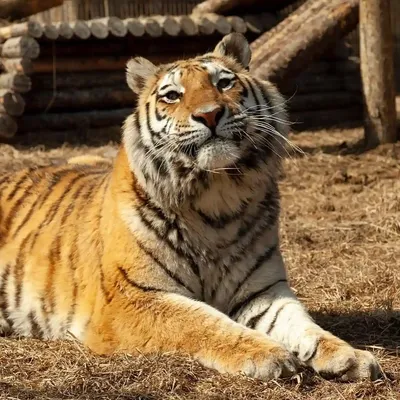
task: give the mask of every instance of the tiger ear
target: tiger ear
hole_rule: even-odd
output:
[[[251,52],[249,44],[246,38],[242,34],[238,33],[232,33],[225,36],[217,45],[214,50],[214,54],[225,56],[230,56],[237,60],[244,68],[248,68],[251,58]]]
[[[132,58],[127,64],[126,73],[127,81],[128,85],[134,93],[139,94],[145,85],[148,78],[155,74],[157,67],[153,63],[146,59],[141,57]]]

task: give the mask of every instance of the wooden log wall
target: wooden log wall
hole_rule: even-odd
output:
[[[0,28],[0,60],[2,67],[0,78],[0,137],[7,138],[17,133],[52,130],[56,131],[120,125],[134,107],[135,99],[125,82],[125,64],[131,56],[137,54],[147,57],[155,63],[162,63],[203,53],[212,49],[222,36],[230,32],[244,33],[250,41],[277,24],[277,15],[267,14],[227,17],[211,14],[195,16],[158,16],[122,19],[114,17],[44,24],[34,20]],[[361,104],[359,70],[358,64],[349,60],[349,50],[342,45],[325,55],[290,85],[285,90],[295,130],[338,123],[345,119],[361,119]]]

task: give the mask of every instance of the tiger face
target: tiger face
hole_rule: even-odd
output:
[[[236,33],[227,36],[218,44],[213,52],[196,58],[158,67],[143,58],[136,58],[127,63],[127,83],[138,96],[138,110],[136,123],[140,125],[141,140],[149,155],[170,166],[177,162],[187,168],[213,172],[225,170],[246,168],[256,160],[265,161],[270,156],[279,152],[287,128],[281,123],[285,118],[282,99],[271,84],[253,78],[247,71],[251,57],[250,48],[244,36]]]

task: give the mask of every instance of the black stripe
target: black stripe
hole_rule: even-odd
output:
[[[147,228],[155,233],[158,239],[164,242],[168,246],[170,250],[174,251],[177,255],[187,261],[194,274],[199,278],[199,268],[193,259],[188,253],[183,251],[181,247],[176,247],[172,242],[167,236],[167,232],[163,234],[159,232],[159,230],[155,227],[153,225],[145,216],[140,208],[138,208],[138,213],[143,223]],[[178,237],[178,243],[179,241],[179,236],[182,237],[180,231],[177,231]]]
[[[11,209],[8,213],[4,221],[4,225],[3,225],[5,230],[8,231],[15,217],[18,213],[21,208],[24,204],[28,197],[29,198],[32,194],[32,188],[34,188],[34,184],[32,184],[25,188],[25,192],[23,193],[21,197],[16,200]]]
[[[194,291],[183,282],[175,273],[168,269],[169,268],[160,261],[151,251],[144,246],[141,242],[137,241],[139,248],[145,252],[165,273],[179,285],[181,286],[188,291],[192,293],[194,293]]]
[[[50,195],[52,193],[51,189],[56,185],[63,176],[68,174],[71,170],[63,170],[54,175],[53,174],[53,178],[49,183],[47,188],[42,190],[46,193],[42,196],[44,197],[38,196],[31,206],[31,207],[23,219],[14,232],[12,237],[15,238],[21,230],[31,217],[33,213],[36,209],[41,207]]]
[[[206,214],[199,210],[196,211],[202,219],[204,223],[216,229],[221,229],[225,228],[228,224],[232,223],[243,217],[247,209],[247,203],[242,203],[239,210],[230,214],[221,214],[217,217],[212,217]]]
[[[72,179],[66,187],[61,195],[50,207],[47,213],[45,218],[35,230],[35,235],[32,241],[30,249],[32,250],[35,245],[38,238],[43,228],[51,223],[54,219],[60,209],[61,204],[67,195],[72,189],[77,181],[87,175],[77,175]]]
[[[104,250],[104,242],[103,238],[101,234],[101,224],[102,214],[104,207],[107,189],[109,188],[110,179],[104,184],[105,180],[111,176],[105,176],[98,187],[101,188],[101,185],[104,185],[102,192],[102,202],[99,208],[99,212],[97,216],[97,233],[99,237],[99,246],[100,248],[98,252],[99,254],[99,263],[100,275],[101,289],[108,304],[112,301],[113,297],[110,293],[106,287],[104,273],[103,268],[102,257]]]
[[[257,258],[256,262],[248,271],[244,278],[237,284],[232,296],[233,297],[237,295],[237,293],[240,289],[247,281],[258,269],[264,265],[264,263],[269,261],[277,249],[277,245],[273,245],[272,247],[268,248],[266,252],[259,257]]]
[[[77,242],[77,238],[76,225],[75,228],[74,235],[73,239],[68,257],[68,264],[70,268],[71,275],[71,279],[73,286],[71,306],[70,310],[68,314],[66,325],[68,330],[75,315],[76,308],[77,304],[76,302],[78,291],[78,286],[75,279],[75,273],[77,265],[76,258],[78,254]]]
[[[268,98],[270,97],[268,92],[263,86],[259,86],[259,89],[261,93],[262,97],[264,101],[272,112],[273,113],[274,108],[272,103],[270,99]],[[273,127],[273,128],[277,130],[277,123],[275,120],[275,119],[268,118],[268,116],[265,117],[267,123],[271,124]]]
[[[37,321],[36,322],[35,316],[32,311],[31,311],[28,316],[31,326],[31,333],[32,337],[37,338],[41,338],[43,334],[40,326]]]
[[[0,292],[0,310],[2,314],[3,317],[8,324],[11,330],[13,326],[13,322],[10,318],[8,311],[7,312],[8,305],[6,289],[9,278],[11,274],[11,268],[10,264],[7,264],[3,272],[1,277]]]
[[[72,196],[70,200],[70,204],[68,206],[65,210],[60,222],[60,227],[62,227],[65,223],[68,217],[69,217],[76,206],[75,202],[79,197],[82,193],[83,190],[88,188],[88,187],[85,182],[82,185],[78,187],[78,188]],[[86,199],[89,192],[88,192],[83,195],[85,199]]]
[[[274,317],[269,327],[266,332],[266,334],[270,334],[274,328],[277,321],[279,315],[287,305],[294,304],[298,304],[296,303],[292,302],[288,302],[284,304],[276,311],[276,312]]]
[[[245,77],[244,76],[244,81],[247,83],[248,87],[249,88],[252,95],[257,106],[261,105],[260,104],[257,96],[253,87],[253,83],[249,78]]]
[[[16,308],[19,308],[21,303],[21,296],[23,283],[23,279],[25,270],[25,262],[26,248],[29,241],[33,236],[33,232],[30,232],[23,240],[20,245],[18,254],[16,260],[14,275],[15,283],[15,300]]]
[[[265,227],[267,226],[271,227],[275,225],[279,215],[280,204],[279,199],[279,191],[276,182],[272,182],[272,187],[265,193],[264,200],[259,203],[258,212],[247,219],[243,221],[243,225],[239,229],[238,233],[234,239],[228,242],[221,243],[218,247],[224,249],[224,248],[233,246],[238,244],[241,239],[249,233],[253,233],[252,242],[255,235],[260,234],[259,230],[251,229],[254,227],[261,226],[263,232],[265,231]],[[260,225],[256,223],[261,219],[263,223]],[[266,211],[268,215],[264,221]]]
[[[118,265],[118,269],[120,273],[128,284],[142,291],[147,292],[164,292],[164,290],[149,286],[145,286],[137,283],[130,278],[127,272],[123,267],[119,266]]]
[[[241,84],[243,89],[241,93],[241,97],[242,96],[245,98],[249,97],[248,96],[248,90],[244,81],[238,76],[238,79]]]
[[[0,179],[0,187],[4,184],[8,183],[10,180],[10,175],[5,175],[4,177]]]
[[[263,316],[268,312],[271,307],[271,304],[268,308],[264,310],[250,319],[247,323],[246,325],[250,328],[253,329],[255,329],[258,323]]]
[[[15,184],[12,191],[11,191],[7,197],[7,201],[11,201],[15,196],[19,190],[23,185],[26,181],[30,179],[30,175],[33,170],[37,168],[30,168],[27,170],[23,172],[25,172]]]
[[[260,295],[265,293],[273,287],[279,283],[283,282],[287,282],[287,279],[281,279],[253,293],[239,303],[233,307],[229,313],[229,316],[233,316],[240,310],[247,306],[251,301],[255,299]]]

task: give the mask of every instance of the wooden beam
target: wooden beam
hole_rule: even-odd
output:
[[[9,90],[4,89],[0,91],[0,113],[4,113],[8,114],[12,116],[20,116],[24,113],[25,105],[24,99],[20,95]]]
[[[10,89],[15,92],[24,93],[31,91],[31,80],[28,76],[18,73],[7,73],[3,74],[0,74],[0,89]]]
[[[17,73],[21,73],[27,75],[29,75],[33,73],[33,67],[32,60],[31,60],[27,58],[4,58],[2,59],[1,60],[2,67],[6,72]]]
[[[40,52],[40,48],[38,42],[34,39],[25,35],[20,37],[13,37],[7,40],[2,46],[1,57],[6,58],[17,58],[19,57],[33,59],[38,57]]]
[[[6,114],[0,114],[0,138],[10,138],[14,136],[17,131],[18,127],[16,121],[10,116]]]
[[[23,23],[13,24],[6,26],[0,28],[0,39],[4,40],[8,39],[12,37],[25,36],[25,35],[30,36],[36,38],[40,38],[43,33],[43,28],[38,22],[34,21],[29,21]]]
[[[71,90],[43,91],[31,91],[24,96],[27,111],[42,112],[46,110],[72,110],[95,109],[113,108],[133,107],[135,99],[133,92],[126,85],[122,87],[96,87],[89,89]]]
[[[0,0],[0,18],[9,19],[14,20],[23,18],[46,10],[54,7],[62,5],[63,0]]]
[[[360,47],[361,69],[365,106],[365,138],[367,147],[372,147],[382,143],[391,143],[397,140],[396,125],[395,89],[394,74],[393,47],[390,16],[390,3],[386,0],[360,0]]]
[[[280,86],[294,77],[307,67],[314,59],[322,54],[340,38],[344,36],[356,28],[358,20],[358,0],[309,0],[274,28],[260,36],[252,45],[253,56],[251,66],[252,72],[263,79],[268,79],[276,83]]]
[[[51,113],[43,113],[30,115],[26,114],[19,119],[18,124],[18,132],[27,132],[40,131],[48,129],[53,130],[64,130],[75,129],[85,127],[98,127],[118,125],[122,123],[126,117],[133,112],[133,107],[131,108],[124,108],[112,110],[106,110],[79,112]]]

